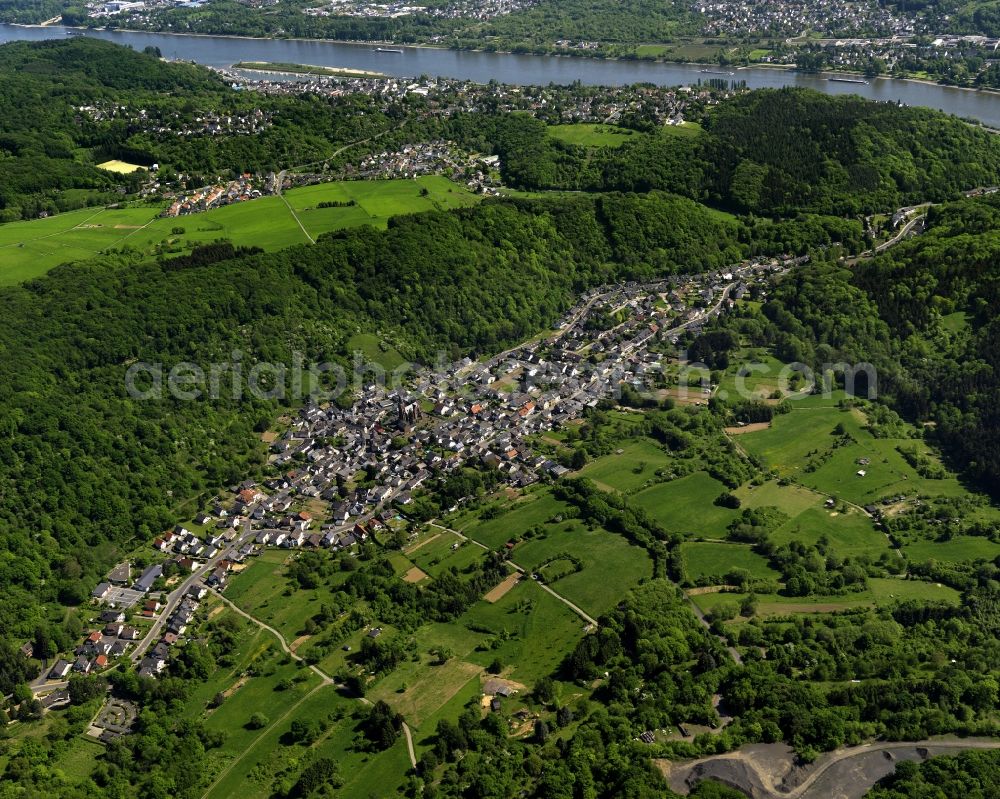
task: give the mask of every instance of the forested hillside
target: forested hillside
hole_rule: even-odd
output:
[[[146,167],[161,164],[169,175],[186,174],[193,188],[217,175],[265,172],[329,157],[338,142],[350,141],[384,131],[391,124],[362,94],[321,110],[317,103],[293,97],[271,98],[232,91],[216,74],[193,65],[163,62],[154,54],[140,53],[103,41],[79,37],[63,41],[17,42],[0,46],[0,71],[5,76],[0,95],[0,222],[118,201],[139,189],[139,175],[118,175],[98,169],[94,165],[115,157]],[[210,135],[204,130],[207,120],[222,117],[248,118],[261,121],[254,131],[237,130],[224,135]]]
[[[964,190],[1000,183],[1000,144],[995,136],[937,112],[792,89],[744,93],[703,111],[692,108],[704,128],[664,129],[641,106],[620,121],[639,132],[618,148],[597,149],[569,144],[549,135],[544,120],[524,114],[500,114],[488,109],[441,116],[417,97],[383,106],[364,93],[337,98],[271,96],[233,91],[211,72],[184,64],[173,64],[102,41],[80,37],[67,41],[19,42],[0,47],[0,69],[9,76],[0,92],[0,222],[115,201],[138,188],[138,179],[97,170],[94,165],[112,157],[147,166],[158,163],[168,176],[185,173],[192,188],[217,176],[263,173],[330,158],[341,144],[381,137],[369,146],[391,147],[444,138],[473,151],[498,153],[505,182],[514,188],[639,192],[662,189],[740,213],[794,217],[804,212],[841,216],[893,210],[908,203],[954,199]],[[254,131],[239,129],[225,135],[207,135],[202,129],[207,118],[255,119]]]
[[[870,361],[879,368],[879,396],[886,402],[913,419],[932,423],[928,433],[952,459],[956,467],[994,491],[1000,486],[1000,406],[995,402],[1000,385],[1000,357],[996,345],[1000,329],[1000,272],[1000,202],[995,198],[968,200],[930,210],[928,232],[850,270],[833,266],[800,271],[785,279],[764,311],[774,325],[780,358],[813,364]]]
[[[7,587],[2,622],[4,637],[23,639],[44,623],[38,607],[47,602],[78,603],[114,555],[115,546],[135,536],[147,539],[172,522],[171,497],[190,497],[243,476],[262,450],[256,435],[276,416],[278,403],[222,397],[218,402],[133,401],[125,394],[125,368],[135,360],[158,363],[229,361],[238,349],[245,361],[290,362],[292,351],[302,351],[307,362],[348,361],[347,339],[359,329],[390,331],[410,355],[432,362],[438,348],[448,357],[495,350],[534,334],[568,308],[578,292],[594,285],[641,276],[721,267],[742,257],[750,232],[687,200],[652,194],[645,198],[578,198],[556,201],[493,202],[455,213],[436,213],[395,219],[386,233],[362,228],[325,238],[313,247],[299,247],[268,255],[236,252],[226,244],[162,264],[133,263],[123,256],[55,270],[45,278],[0,292],[0,351],[5,352],[0,388],[0,581]]]
[[[166,66],[155,57],[89,40],[68,46],[63,42],[14,43],[0,47],[0,70],[5,76],[0,92],[0,221],[36,215],[39,210],[56,210],[118,199],[115,187],[123,182],[121,178],[93,168],[98,159],[80,160],[75,155],[76,148],[87,148],[111,158],[125,131],[123,126],[110,137],[101,134],[76,111],[76,107],[116,98],[119,102],[137,94],[142,96],[173,95],[179,97],[218,92],[225,86],[208,71],[184,65]]]
[[[955,118],[922,108],[898,108],[893,104],[868,102],[853,96],[833,97],[802,89],[759,90],[736,97],[708,110],[701,120],[705,131],[699,136],[679,136],[669,128],[596,153],[546,137],[543,125],[531,120],[509,121],[498,131],[497,144],[509,183],[526,188],[640,191],[659,188],[701,199],[742,212],[789,216],[804,211],[845,216],[894,209],[907,204],[956,198],[960,191],[1000,183],[1000,140]]]
[[[1000,757],[997,752],[967,752],[956,756],[938,757],[923,763],[900,762],[892,775],[884,779],[866,795],[866,799],[959,799],[986,798],[1000,793]]]

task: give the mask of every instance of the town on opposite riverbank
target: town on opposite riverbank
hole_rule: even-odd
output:
[[[572,32],[555,21],[563,18],[549,11],[555,0],[464,0],[452,3],[373,3],[362,0],[338,0],[332,3],[246,3],[236,15],[223,12],[222,0],[140,0],[136,2],[93,0],[82,5],[68,5],[55,2],[48,9],[62,13],[48,18],[45,10],[15,3],[4,14],[4,21],[71,25],[81,27],[259,37],[287,37],[365,42],[389,58],[402,52],[397,45],[429,45],[519,53],[575,55],[717,64],[722,66],[783,65],[804,71],[839,70],[873,76],[927,79],[958,87],[999,87],[1000,75],[993,57],[1000,39],[1000,27],[987,2],[916,5],[856,0],[750,2],[746,0],[719,2],[678,2],[655,12],[638,2],[622,6],[605,1],[564,10],[575,18]]]

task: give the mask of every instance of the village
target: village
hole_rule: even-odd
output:
[[[538,0],[457,0],[446,5],[436,6],[413,5],[403,2],[374,3],[363,0],[332,0],[324,5],[304,9],[303,13],[312,16],[329,16],[333,15],[359,17],[392,18],[419,15],[451,19],[464,19],[485,21],[534,6]]]
[[[339,177],[346,179],[389,179],[414,178],[423,175],[442,175],[478,194],[487,195],[498,195],[502,186],[498,171],[499,157],[494,155],[484,156],[466,152],[452,142],[439,140],[404,146],[398,151],[385,151],[366,156],[357,164],[347,164]]]
[[[497,113],[525,112],[550,124],[571,123],[615,123],[639,111],[648,116],[652,124],[679,124],[685,120],[685,111],[694,105],[715,104],[727,94],[705,86],[666,88],[649,85],[617,87],[562,86],[527,87],[497,83],[483,84],[447,78],[351,77],[296,75],[294,79],[261,78],[241,70],[217,69],[219,73],[236,87],[269,95],[298,95],[304,92],[326,97],[347,97],[361,94],[378,99],[380,110],[386,111],[394,104],[407,98],[422,97],[426,99],[427,110],[437,116],[449,117],[462,113],[480,112],[487,109]]]
[[[524,487],[568,474],[570,468],[533,451],[535,437],[569,424],[628,384],[644,392],[660,384],[667,355],[685,333],[697,333],[710,318],[728,309],[752,290],[760,293],[766,278],[802,263],[803,259],[750,261],[717,273],[669,278],[649,284],[631,283],[587,292],[550,335],[478,362],[468,359],[408,373],[405,386],[387,385],[377,364],[367,364],[371,377],[350,407],[309,402],[270,441],[270,478],[245,480],[220,494],[189,522],[159,535],[142,553],[117,565],[91,593],[96,619],[70,657],[60,657],[32,686],[47,708],[69,701],[65,688],[69,675],[98,673],[127,658],[142,677],[155,678],[167,669],[172,647],[181,642],[207,593],[224,591],[229,577],[266,548],[356,551],[384,530],[406,531],[408,507],[438,480],[465,465],[496,469],[509,487]],[[703,405],[712,387],[703,383],[691,389],[691,402]]]
[[[716,1],[696,3],[696,10],[708,17],[702,33],[711,36],[777,35],[798,35],[805,31],[815,31],[830,35],[859,35],[863,33],[881,35],[914,34],[918,29],[918,22],[915,16],[901,15],[876,2],[852,2],[848,0],[824,0],[818,3],[805,0],[772,0],[762,3],[745,0],[741,2]]]

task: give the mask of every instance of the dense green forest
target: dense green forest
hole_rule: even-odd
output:
[[[810,90],[782,89],[745,93],[706,111],[700,120],[705,130],[701,136],[679,136],[668,130],[595,153],[546,137],[542,124],[528,120],[500,122],[495,138],[508,182],[517,187],[639,191],[661,188],[744,212],[784,215],[809,212],[846,216],[953,198],[963,189],[995,185],[1000,179],[1000,144],[995,136],[957,120],[923,108],[898,108],[893,104],[867,102],[857,97],[829,97]]]
[[[237,252],[227,245],[213,246],[188,258],[140,264],[127,254],[56,269],[45,278],[0,292],[3,318],[0,347],[7,354],[0,384],[0,528],[3,542],[0,578],[8,588],[3,608],[3,632],[14,640],[29,637],[43,620],[37,607],[47,602],[78,603],[114,555],[115,547],[135,537],[148,538],[172,522],[171,497],[189,497],[244,476],[261,451],[255,433],[268,427],[278,404],[222,397],[219,402],[134,401],[125,394],[124,371],[133,360],[160,363],[229,361],[237,349],[246,361],[290,362],[292,351],[302,352],[307,362],[348,361],[347,340],[358,328],[393,332],[410,355],[431,364],[439,348],[447,357],[492,351],[527,338],[567,309],[579,291],[611,281],[717,268],[738,260],[749,248],[753,232],[685,199],[653,193],[646,197],[582,197],[559,200],[489,202],[470,210],[396,218],[385,232],[362,228],[327,237],[312,247],[299,247],[268,255]]]
[[[1000,793],[1000,756],[995,752],[967,752],[959,755],[933,758],[923,763],[900,762],[892,775],[884,779],[866,795],[866,799],[963,799],[985,799]]]
[[[851,271],[834,265],[795,272],[780,284],[764,311],[780,357],[810,364],[869,361],[877,366],[880,399],[911,419],[933,423],[927,433],[951,458],[956,467],[992,491],[997,489],[1000,472],[1000,415],[996,400],[1000,370],[996,345],[1000,302],[998,275],[1000,204],[996,197],[968,200],[931,209],[926,233],[872,260],[861,262]]]

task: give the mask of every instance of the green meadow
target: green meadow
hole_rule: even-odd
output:
[[[206,798],[238,796],[248,799],[264,799],[274,794],[273,779],[287,770],[294,778],[309,761],[322,757],[330,757],[338,764],[344,796],[364,796],[396,793],[409,767],[405,741],[402,735],[390,749],[379,753],[362,752],[356,746],[358,721],[354,715],[363,709],[358,701],[341,696],[332,685],[313,690],[297,700],[286,712],[257,734],[254,740],[228,763],[218,782],[206,794]],[[295,720],[314,721],[325,728],[312,743],[300,743],[290,740],[290,729]]]
[[[724,485],[704,472],[697,472],[681,478],[656,485],[633,496],[631,502],[647,511],[668,530],[695,535],[722,537],[727,525],[738,516],[738,511],[717,506],[713,503],[726,489]]]
[[[859,607],[889,606],[906,600],[943,601],[958,605],[960,598],[959,592],[949,587],[929,582],[896,578],[869,578],[867,590],[839,595],[823,596],[791,597],[774,594],[757,594],[759,616],[770,616],[803,613],[827,613]],[[692,595],[691,599],[703,612],[708,613],[720,605],[737,605],[747,594],[718,592]]]
[[[918,562],[933,560],[944,562],[960,562],[984,559],[993,560],[1000,555],[1000,545],[984,537],[957,536],[949,540],[943,541],[921,540],[904,544],[903,550],[911,561]]]
[[[548,135],[570,144],[591,147],[618,147],[637,135],[634,131],[612,125],[579,123],[579,124],[552,125],[548,127]]]
[[[314,239],[324,233],[365,224],[384,228],[391,216],[434,210],[442,210],[474,204],[479,199],[463,187],[441,176],[425,176],[414,180],[348,181],[326,183],[289,190],[281,197],[270,196],[182,217],[160,218],[161,206],[139,205],[120,208],[88,208],[41,219],[0,225],[0,285],[14,284],[38,276],[63,263],[90,259],[101,253],[128,247],[149,255],[160,253],[180,254],[202,244],[226,238],[239,246],[257,246],[269,251],[308,242],[306,232]],[[321,202],[355,202],[347,207],[319,208]]]
[[[541,490],[523,496],[515,502],[504,500],[500,501],[501,509],[497,515],[486,514],[482,510],[469,514],[459,514],[449,519],[448,524],[452,527],[493,549],[500,547],[509,540],[522,536],[528,529],[537,525],[542,525],[566,512],[568,506],[563,502],[554,498],[549,490]]]
[[[652,578],[652,562],[646,550],[630,544],[620,536],[600,528],[591,530],[577,518],[557,525],[547,525],[544,537],[533,538],[517,545],[512,553],[512,559],[530,572],[538,572],[552,588],[593,616],[598,616],[609,610],[624,598],[625,594],[641,580]],[[564,552],[577,559],[582,567],[577,572],[573,561],[560,557]]]
[[[770,567],[764,557],[752,551],[749,545],[723,542],[686,542],[681,545],[687,574],[690,579],[712,578],[721,582],[726,573],[735,568],[747,570],[754,579],[766,579],[775,580],[779,578],[779,573]]]
[[[643,438],[630,443],[626,443],[615,453],[599,458],[588,464],[579,472],[579,476],[588,478],[601,488],[627,492],[642,487],[646,482],[655,478],[655,472],[668,463],[668,458],[663,449],[652,440]]]
[[[260,555],[253,559],[243,571],[233,576],[224,594],[227,598],[242,609],[280,631],[287,641],[291,642],[301,634],[306,621],[317,613],[324,602],[331,602],[332,589],[326,586],[286,593],[288,585],[285,563],[292,554],[288,549],[265,549]],[[347,574],[343,573],[341,579],[346,579]]]
[[[811,397],[792,403],[793,411],[776,416],[770,428],[738,436],[739,444],[759,457],[779,474],[825,494],[859,505],[871,504],[886,497],[915,495],[953,497],[966,495],[967,491],[953,474],[942,479],[923,478],[897,451],[898,446],[913,447],[933,460],[937,459],[923,441],[912,438],[876,438],[867,428],[867,419],[860,408],[844,409],[836,407],[835,400]]]
[[[575,645],[584,625],[573,612],[529,579],[524,579],[495,603],[478,601],[453,623],[427,623],[412,634],[415,654],[369,688],[367,695],[372,700],[382,699],[405,716],[415,732],[432,733],[438,719],[457,716],[469,698],[480,695],[482,681],[487,678],[486,667],[497,658],[503,665],[503,677],[521,685],[525,693],[536,680],[551,673]],[[443,664],[431,651],[442,647],[449,649],[452,656]]]

